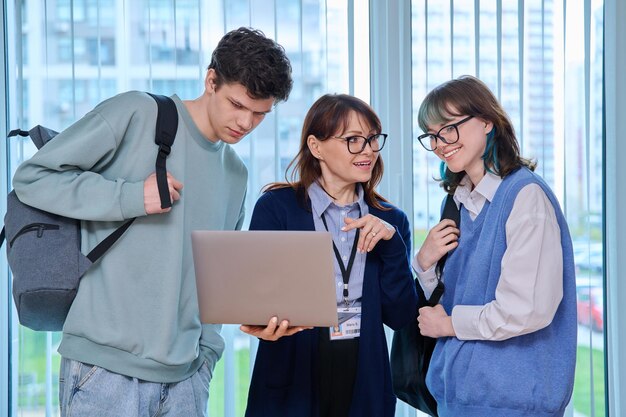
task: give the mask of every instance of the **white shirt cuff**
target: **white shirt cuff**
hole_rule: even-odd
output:
[[[451,316],[453,328],[457,338],[460,340],[477,340],[484,339],[479,330],[479,317],[484,306],[458,305],[453,308]]]
[[[437,285],[438,281],[435,271],[435,264],[429,269],[424,272],[417,261],[417,256],[415,256],[412,261],[412,266],[417,276],[419,282],[424,292],[426,299],[429,299]]]

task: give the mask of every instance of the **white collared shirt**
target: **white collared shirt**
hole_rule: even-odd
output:
[[[506,236],[507,248],[502,259],[501,274],[495,293],[495,300],[484,305],[458,305],[453,308],[451,318],[456,337],[462,340],[502,340],[540,330],[550,324],[560,303],[563,293],[562,273],[563,269],[560,230],[553,206],[539,185],[529,184],[521,189],[516,198],[506,224]],[[472,191],[469,179],[465,177],[455,192],[454,199],[458,206],[463,203],[473,221],[477,217],[487,201],[491,201],[503,179],[488,172]],[[437,284],[434,267],[422,272],[415,255],[413,266],[428,299]]]

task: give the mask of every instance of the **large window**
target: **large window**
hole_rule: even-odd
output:
[[[7,17],[5,31],[8,61],[8,127],[28,128],[37,123],[62,130],[107,97],[132,88],[164,94],[177,93],[183,100],[198,97],[213,47],[226,31],[243,25],[259,28],[285,46],[294,68],[294,89],[287,104],[279,105],[252,135],[236,147],[251,171],[246,206],[251,209],[263,185],[283,177],[286,165],[294,156],[305,111],[319,95],[328,92],[351,92],[368,101],[371,87],[373,102],[388,94],[387,107],[375,108],[384,119],[402,121],[387,126],[388,131],[413,131],[413,135],[394,134],[384,152],[387,172],[382,192],[412,213],[415,247],[419,247],[428,229],[438,221],[442,192],[433,178],[438,176],[438,161],[415,143],[405,143],[418,134],[415,112],[425,94],[439,83],[463,74],[477,75],[492,88],[513,120],[525,156],[538,160],[538,171],[556,192],[572,232],[577,270],[579,335],[576,381],[569,415],[596,417],[605,415],[605,316],[604,311],[602,124],[603,0],[193,0],[19,0],[3,2]],[[7,288],[0,289],[0,317],[9,312],[9,342],[1,337],[0,358],[10,362],[7,390],[1,380],[0,407],[8,393],[8,406],[0,409],[0,415],[44,417],[58,416],[57,394],[59,333],[34,332],[19,326]],[[256,343],[233,326],[224,326],[227,351],[217,367],[211,386],[209,409],[210,416],[242,416]],[[395,7],[406,11],[410,2],[411,46],[395,42],[403,26],[372,27],[372,54],[390,56],[392,60],[369,61],[370,21],[377,22],[383,9],[392,16]],[[412,118],[401,116],[411,105],[394,108],[409,91],[392,77],[370,84],[369,68],[402,69],[407,58],[412,72]],[[35,151],[29,140],[12,139],[7,149],[8,178],[17,165]],[[414,416],[413,410],[399,403],[397,415]],[[412,149],[408,158],[399,150],[398,143]],[[368,3],[375,5],[377,13],[368,16]],[[412,168],[412,184],[405,180]],[[0,376],[8,369],[1,365]],[[1,282],[7,272],[0,271]]]
[[[571,407],[576,416],[605,416],[604,320],[603,262],[602,153],[602,66],[603,0],[583,1],[529,0],[525,1],[471,0],[438,1],[430,0],[412,0],[412,33],[414,136],[419,135],[416,112],[425,94],[437,85],[451,78],[466,74],[476,75],[488,84],[501,101],[513,121],[524,155],[539,162],[537,171],[554,190],[565,213],[573,239],[577,272],[578,340],[576,379]],[[429,229],[439,221],[439,211],[443,193],[434,179],[439,177],[439,160],[415,142],[414,147],[414,211],[415,243],[418,248]]]
[[[202,93],[204,76],[213,48],[225,32],[240,26],[251,26],[262,30],[284,46],[293,66],[294,88],[287,104],[279,105],[249,138],[235,147],[250,169],[247,208],[253,207],[262,185],[283,178],[286,165],[296,153],[303,117],[310,106],[322,93],[368,91],[370,81],[361,69],[357,80],[353,70],[354,55],[367,57],[368,38],[361,36],[356,43],[348,34],[355,14],[365,14],[365,19],[359,23],[359,32],[367,34],[367,3],[348,0],[50,0],[46,1],[16,1],[8,6],[8,44],[15,61],[9,71],[10,127],[28,128],[39,123],[57,130],[65,128],[107,97],[129,89],[144,90],[167,95],[176,93],[183,99],[194,99]],[[11,416],[58,416],[57,384],[60,358],[56,350],[61,338],[61,333],[35,332],[20,326],[14,312],[10,321],[11,334],[10,403]],[[233,326],[224,326],[223,332],[227,345],[223,359],[218,363],[210,390],[209,413],[213,416],[241,416],[244,410],[255,342]],[[15,139],[10,144],[9,176],[21,161],[32,155],[35,150],[28,139]],[[5,312],[12,303],[8,297],[0,301]]]

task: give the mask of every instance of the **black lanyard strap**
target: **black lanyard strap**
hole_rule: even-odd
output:
[[[345,304],[348,305],[348,297],[349,293],[348,286],[351,271],[355,260],[356,254],[357,245],[360,233],[360,229],[357,228],[352,248],[347,267],[344,264],[340,254],[337,248],[333,238],[333,248],[335,256],[339,265],[343,280],[343,296]],[[329,231],[325,217],[323,212],[321,216],[322,221],[327,231]],[[360,216],[360,209],[359,214]]]

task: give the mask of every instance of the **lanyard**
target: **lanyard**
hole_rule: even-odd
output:
[[[354,262],[356,255],[357,244],[359,238],[360,230],[357,227],[352,248],[347,267],[344,264],[341,258],[341,256],[337,248],[333,238],[333,248],[335,256],[340,268],[342,274],[343,282],[343,295],[344,301],[347,307],[349,305],[348,301],[348,297],[349,293],[348,286],[350,275]],[[325,217],[322,212],[321,218],[325,227],[327,231],[329,231]],[[360,216],[360,208],[359,210],[359,218]]]

